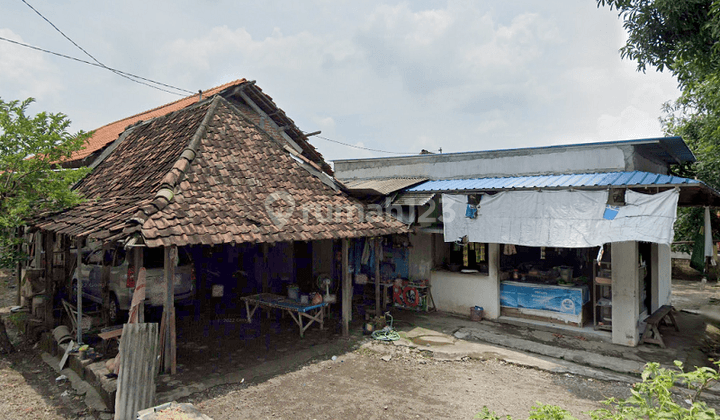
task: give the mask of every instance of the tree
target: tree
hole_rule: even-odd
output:
[[[18,262],[19,258],[17,231],[28,219],[47,212],[60,210],[78,203],[82,199],[69,187],[88,172],[84,169],[65,170],[59,167],[59,163],[69,158],[73,152],[82,149],[89,134],[82,132],[72,134],[67,131],[71,123],[65,114],[40,112],[34,116],[26,115],[27,109],[34,100],[30,98],[21,102],[16,100],[7,102],[0,99],[0,267],[11,267]]]
[[[682,136],[697,158],[695,164],[678,166],[671,169],[674,175],[699,179],[720,190],[720,1],[714,0],[596,0],[599,7],[607,6],[618,11],[628,33],[628,40],[620,51],[622,57],[636,61],[640,72],[654,66],[659,71],[669,70],[679,83],[681,94],[676,101],[665,104],[662,118],[665,134]],[[702,223],[702,212],[697,209],[681,209],[676,227],[676,240],[692,240]]]

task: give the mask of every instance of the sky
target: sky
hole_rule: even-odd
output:
[[[329,160],[416,154],[423,149],[443,153],[662,137],[662,104],[678,97],[677,84],[668,73],[637,72],[635,63],[621,59],[618,51],[627,38],[616,12],[597,6],[595,0],[435,1],[348,1],[344,0],[266,1],[181,0],[167,1],[72,1],[25,0],[69,37],[106,66],[195,92],[241,78],[255,81],[304,132],[322,131],[322,137],[361,147],[391,152],[383,153],[345,146],[315,137],[310,141]],[[181,98],[134,82],[102,69],[0,41],[0,98],[6,101],[34,97],[36,102],[29,111],[65,112],[73,122],[72,129],[86,131]],[[0,7],[0,36],[88,61],[92,61],[21,0],[5,0]]]

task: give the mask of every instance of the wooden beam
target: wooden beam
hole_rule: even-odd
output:
[[[144,255],[142,247],[133,247],[133,255],[134,273],[136,281],[137,281],[140,271],[144,266]],[[138,309],[138,323],[144,323],[144,302],[141,302]]]
[[[380,260],[381,238],[379,237],[374,239],[375,273],[375,316],[381,316],[385,308],[381,308],[380,300],[381,296],[380,289]]]
[[[44,324],[47,330],[51,330],[54,326],[53,303],[54,290],[53,283],[53,234],[46,231],[44,234],[45,268],[45,289],[44,312]]]
[[[102,249],[103,249],[101,277],[101,293],[103,305],[102,306],[102,318],[104,324],[109,325],[110,321],[109,311],[110,299],[109,283],[112,261],[107,261],[107,253],[112,250],[112,245],[109,243],[104,243]]]
[[[175,263],[177,255],[177,247],[173,245],[169,247],[164,247],[164,276],[166,287],[166,297],[163,313],[163,317],[165,322],[165,334],[164,361],[163,365],[165,373],[172,373],[172,367],[177,362],[172,358],[176,353],[174,348],[177,344],[174,340],[176,336],[174,331],[175,323],[172,318],[174,313],[174,289]]]
[[[351,309],[352,299],[352,286],[350,277],[348,260],[349,244],[349,240],[345,237],[342,241],[342,289],[342,333],[344,337],[349,337],[349,322],[351,318],[352,308]]]
[[[83,344],[82,325],[82,313],[83,309],[82,294],[82,282],[80,277],[77,280],[76,292],[77,312],[77,340],[78,344]],[[84,243],[83,238],[76,238],[75,242],[76,246],[76,267],[79,268],[82,262],[82,250]],[[79,269],[77,273],[80,273]]]

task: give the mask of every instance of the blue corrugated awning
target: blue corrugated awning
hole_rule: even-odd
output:
[[[694,185],[699,186],[704,184],[698,180],[667,175],[636,171],[630,172],[592,173],[509,177],[439,180],[426,181],[407,190],[411,192],[477,191],[513,190],[545,188],[582,188],[605,187],[641,187],[646,186],[667,187],[687,185]]]

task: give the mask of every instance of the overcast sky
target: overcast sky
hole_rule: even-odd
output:
[[[195,92],[241,78],[253,80],[306,132],[321,130],[324,137],[365,147],[403,153],[416,153],[422,150],[454,152],[656,137],[663,134],[658,120],[663,102],[677,98],[676,82],[667,73],[637,73],[633,62],[621,60],[618,51],[626,37],[615,11],[597,8],[595,0],[439,1],[229,1],[64,1],[26,0],[56,26],[105,65]],[[0,98],[7,100],[36,97],[32,111],[65,112],[73,122],[73,130],[89,130],[180,98],[128,81],[111,72],[0,41]],[[87,60],[90,60],[20,0],[5,0],[0,9],[0,36]],[[315,138],[312,142],[328,160],[390,155],[355,149]]]

